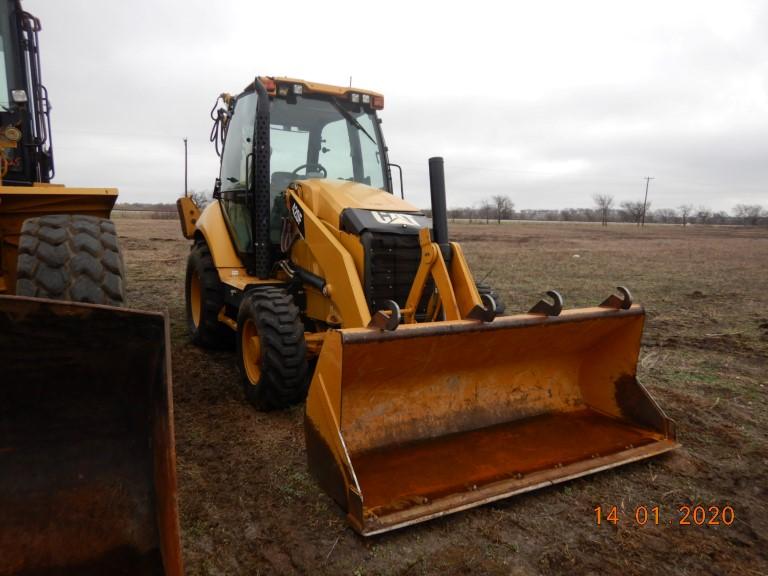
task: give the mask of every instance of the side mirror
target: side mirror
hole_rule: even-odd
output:
[[[392,180],[392,167],[397,168],[399,174],[400,186],[400,190],[401,198],[404,199],[403,178],[402,173],[402,169],[400,165],[392,163],[388,163],[388,167],[390,179],[390,183]]]

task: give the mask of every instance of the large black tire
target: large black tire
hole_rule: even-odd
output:
[[[224,306],[224,287],[220,280],[208,246],[203,242],[195,242],[188,257],[185,284],[185,305],[188,330],[193,343],[203,347],[215,349],[231,348],[234,343],[234,331],[220,322],[218,318],[219,313]]]
[[[299,310],[290,294],[283,289],[275,287],[253,289],[247,293],[241,304],[238,315],[238,328],[237,349],[239,366],[246,398],[259,410],[281,409],[303,401],[306,397],[309,380],[306,343],[304,337],[304,329]],[[252,338],[257,338],[256,352]]]
[[[114,223],[107,219],[90,216],[65,214],[61,215],[49,215],[28,219],[23,223],[20,235],[17,266],[16,294],[21,295],[124,307],[126,302],[123,261],[120,252]]]
[[[505,304],[497,292],[489,285],[482,283],[476,283],[476,286],[480,295],[486,294],[492,297],[496,304],[496,316],[504,316],[506,308]]]

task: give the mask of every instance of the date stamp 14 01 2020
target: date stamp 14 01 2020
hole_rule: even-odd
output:
[[[730,505],[681,504],[674,511],[663,511],[660,506],[649,506],[641,505],[626,511],[614,505],[608,506],[597,505],[593,509],[596,526],[615,525],[625,522],[629,522],[639,526],[721,526],[730,526],[734,523],[736,516],[734,508]]]

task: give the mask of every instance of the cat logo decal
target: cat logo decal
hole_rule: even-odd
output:
[[[413,216],[408,214],[389,212],[372,211],[371,213],[376,221],[382,224],[386,224],[400,226],[411,226],[420,227],[420,225]]]

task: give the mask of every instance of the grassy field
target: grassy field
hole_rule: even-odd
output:
[[[516,223],[500,225],[453,225],[452,236],[462,242],[476,276],[494,285],[512,313],[526,311],[549,289],[560,290],[568,307],[595,305],[622,283],[648,311],[639,371],[641,380],[678,427],[683,448],[665,456],[574,481],[378,537],[363,540],[348,527],[340,510],[314,483],[305,469],[302,407],[279,413],[258,413],[243,401],[233,352],[208,352],[188,344],[184,317],[183,282],[188,245],[172,220],[117,220],[128,269],[130,305],[153,310],[169,309],[172,329],[175,411],[183,551],[188,574],[649,574],[768,574],[768,292],[768,233],[767,229],[610,225]],[[732,526],[678,526],[680,505],[732,506],[736,516]],[[637,506],[660,507],[661,524],[640,526],[633,519]],[[619,522],[596,525],[594,507],[618,506]]]

